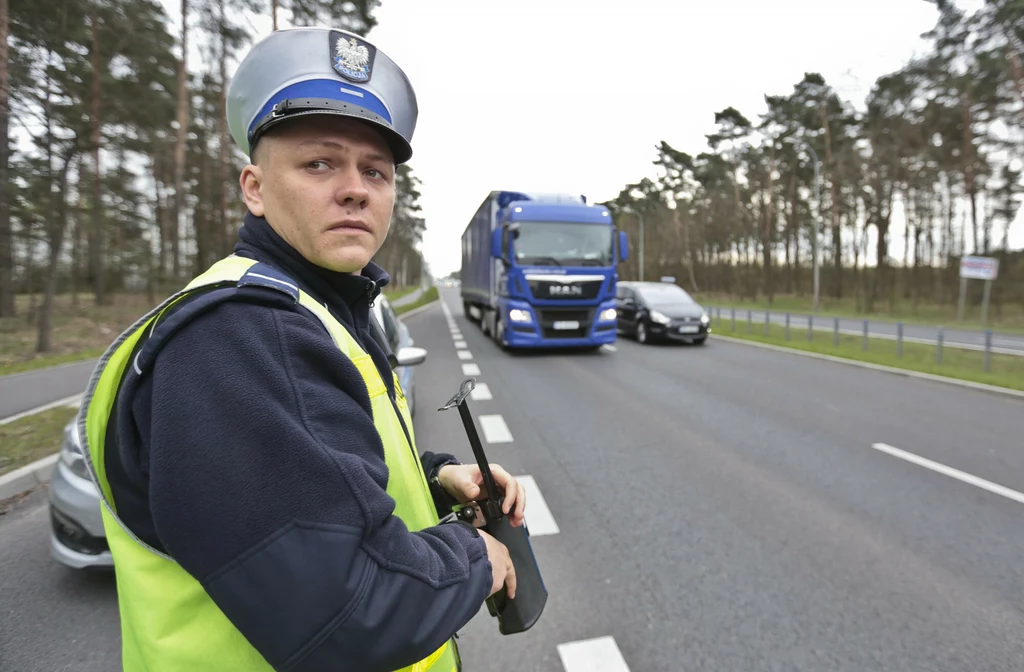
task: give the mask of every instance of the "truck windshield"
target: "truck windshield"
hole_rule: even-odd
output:
[[[514,243],[516,261],[520,264],[537,264],[571,266],[611,266],[613,262],[613,228],[607,224],[568,222],[531,222],[520,222],[519,234]]]

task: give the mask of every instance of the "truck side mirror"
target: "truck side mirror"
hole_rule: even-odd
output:
[[[502,259],[506,266],[511,266],[512,262],[510,255],[511,241],[519,236],[519,225],[515,223],[511,224],[506,224],[499,228],[495,229],[492,235],[492,256]],[[512,234],[510,239],[507,237],[508,231]]]
[[[620,230],[619,235],[619,247],[620,259],[623,263],[628,259],[628,240],[626,232]]]

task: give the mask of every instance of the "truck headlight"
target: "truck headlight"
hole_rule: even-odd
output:
[[[532,319],[530,314],[528,311],[520,309],[511,309],[509,312],[509,318],[512,322],[525,323],[531,323]]]
[[[90,477],[80,443],[78,439],[77,422],[76,420],[65,427],[64,433],[59,456],[60,461],[74,474],[89,481]]]
[[[601,321],[614,321],[617,316],[617,312],[615,308],[611,308],[603,310],[600,314],[599,319]]]
[[[665,325],[669,324],[672,321],[669,317],[658,311],[652,310],[650,313],[650,319],[654,322]]]

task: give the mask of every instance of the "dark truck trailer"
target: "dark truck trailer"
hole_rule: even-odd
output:
[[[605,206],[587,205],[585,197],[561,194],[533,195],[511,191],[494,191],[484,200],[462,235],[461,295],[465,314],[505,348],[592,347],[615,343],[617,332],[615,301],[618,262],[627,260],[626,235],[616,231],[610,211]]]

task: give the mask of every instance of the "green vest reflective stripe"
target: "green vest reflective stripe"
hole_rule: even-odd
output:
[[[248,672],[273,669],[261,655],[230,622],[197,581],[169,557],[137,539],[117,517],[117,508],[104,469],[105,435],[123,373],[133,365],[132,352],[147,329],[153,329],[166,310],[199,288],[235,285],[256,261],[229,255],[125,330],[103,355],[89,383],[78,419],[87,464],[101,492],[103,525],[115,564],[122,633],[122,657],[125,671],[148,670],[163,672]],[[387,394],[387,388],[371,358],[325,307],[301,290],[298,301],[321,321],[342,353],[352,360],[363,377],[369,393],[375,425],[383,441],[388,477],[387,493],[396,503],[394,512],[412,532],[438,524],[438,516],[418,457],[406,398],[394,373],[398,413]],[[397,672],[454,672],[462,668],[454,637],[426,658]],[[338,660],[338,671],[347,670],[346,660]],[[409,432],[409,441],[399,420],[399,412]]]

